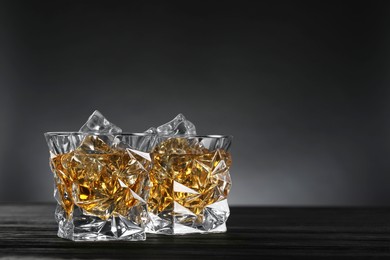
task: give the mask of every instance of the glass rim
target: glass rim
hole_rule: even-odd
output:
[[[156,135],[156,137],[170,138],[171,137],[184,138],[188,137],[193,138],[207,138],[224,139],[231,139],[234,137],[231,135],[217,135],[211,134],[209,135],[173,135],[175,136],[167,135]]]
[[[234,137],[231,135],[213,135],[215,134],[207,135],[177,135],[173,136],[169,135],[158,135],[150,133],[132,133],[128,132],[116,133],[105,133],[83,132],[79,132],[63,131],[60,131],[56,132],[45,132],[44,135],[47,136],[66,136],[85,135],[106,136],[134,136],[147,137],[149,136],[154,137],[171,138],[169,137],[186,138],[186,137],[193,138],[206,138],[225,139],[231,139]]]
[[[116,136],[120,135],[129,136],[153,136],[153,134],[147,133],[132,133],[128,132],[116,133],[108,133],[88,132],[61,131],[58,131],[56,132],[45,132],[44,135],[47,136],[63,136],[82,135],[86,135],[105,136]]]

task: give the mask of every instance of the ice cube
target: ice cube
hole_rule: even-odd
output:
[[[102,154],[111,153],[113,152],[111,147],[109,146],[112,142],[112,136],[111,138],[106,136],[99,136],[91,135],[85,137],[80,145],[75,151],[76,154]]]
[[[194,124],[187,120],[186,119],[183,114],[178,114],[174,119],[156,128],[152,127],[147,130],[146,133],[150,133],[160,135],[168,136],[185,135],[196,135],[196,129],[194,125]]]
[[[95,110],[84,125],[80,128],[79,132],[90,133],[113,134],[122,132],[121,128],[118,127],[110,122],[97,110]]]

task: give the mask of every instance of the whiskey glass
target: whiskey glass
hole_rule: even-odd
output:
[[[115,134],[107,134],[75,132],[47,132],[45,136],[50,152],[50,164],[54,177],[54,196],[57,202],[55,217],[58,224],[58,237],[77,241],[124,240],[145,240],[145,225],[148,220],[146,201],[149,193],[149,172],[151,165],[149,153],[153,147],[155,136],[148,134],[125,133]]]
[[[206,136],[192,135],[194,136],[185,135],[181,136],[156,136],[156,144],[151,153],[152,168],[150,172],[150,193],[148,201],[148,209],[150,220],[146,227],[148,233],[164,234],[169,235],[199,233],[214,233],[226,231],[226,224],[229,214],[229,209],[227,198],[231,188],[231,181],[229,170],[232,162],[229,150],[233,136],[210,135]]]

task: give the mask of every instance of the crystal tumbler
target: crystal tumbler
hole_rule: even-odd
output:
[[[58,224],[58,237],[78,241],[113,240],[145,240],[145,224],[148,219],[146,202],[149,192],[149,171],[151,167],[150,153],[155,137],[151,134],[99,134],[76,132],[69,133],[65,132],[48,132],[45,136],[50,152],[50,165],[55,179],[54,196],[57,202],[55,217]]]
[[[148,201],[148,209],[150,221],[147,225],[147,232],[172,235],[177,234],[202,233],[225,232],[227,219],[229,215],[229,210],[227,199],[231,186],[231,181],[229,170],[231,163],[231,156],[229,152],[232,136],[157,136],[156,144],[151,154],[152,168],[150,175],[150,193]]]

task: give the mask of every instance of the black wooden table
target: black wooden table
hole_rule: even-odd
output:
[[[140,242],[80,242],[76,243],[58,238],[56,234],[57,226],[53,217],[54,204],[0,204],[0,257],[10,258],[45,259],[61,258],[114,259],[118,258],[135,259],[210,259],[221,258],[254,259],[276,259],[280,258],[293,259],[333,258],[338,257],[355,259],[364,258],[390,258],[390,208],[269,208],[232,207],[228,225],[228,232],[223,234],[177,236],[149,235],[146,241]]]

